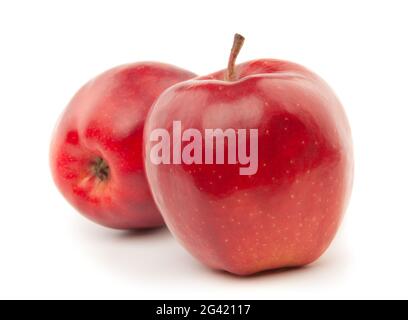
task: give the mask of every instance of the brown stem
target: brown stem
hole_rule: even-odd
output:
[[[225,80],[230,81],[236,81],[235,64],[236,60],[239,53],[244,43],[245,39],[243,36],[237,33],[234,37],[234,42],[231,51],[228,64],[228,68],[226,72],[225,79]]]

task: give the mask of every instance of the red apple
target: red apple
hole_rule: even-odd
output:
[[[142,153],[143,131],[146,116],[152,104],[162,91],[178,82],[192,78],[195,74],[170,65],[152,62],[125,65],[112,69],[100,75],[81,88],[67,107],[56,129],[51,146],[51,166],[54,179],[58,187],[67,200],[85,216],[102,225],[113,228],[124,229],[155,227],[163,224],[163,220],[153,200],[145,177]]]
[[[352,140],[349,125],[343,107],[329,86],[315,74],[300,65],[284,61],[267,59],[255,60],[234,66],[236,57],[243,42],[243,37],[237,34],[228,69],[203,77],[184,82],[174,86],[161,95],[152,108],[145,125],[145,165],[147,177],[155,199],[170,230],[194,256],[210,267],[241,275],[247,275],[266,270],[306,265],[318,259],[328,247],[335,235],[344,214],[352,186],[353,172]],[[258,148],[257,171],[251,175],[241,175],[242,163],[206,164],[204,158],[209,151],[216,155],[215,146],[207,145],[205,140],[206,130],[219,128],[223,130],[232,129],[238,133],[239,129],[258,129]],[[156,129],[168,130],[172,142],[174,138],[173,124],[181,124],[183,131],[194,127],[202,136],[202,161],[174,163],[174,159],[168,164],[156,164],[152,155],[158,143],[152,136]],[[196,139],[183,139],[180,148],[184,153],[186,147]],[[248,134],[244,143],[250,149],[250,142]],[[188,149],[193,155],[201,149]]]

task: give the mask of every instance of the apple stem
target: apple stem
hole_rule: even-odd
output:
[[[95,159],[92,164],[91,167],[93,173],[99,180],[104,181],[108,179],[109,177],[109,167],[105,160],[99,157]]]
[[[234,37],[234,40],[229,59],[228,64],[228,66],[225,77],[225,80],[230,81],[236,81],[235,63],[241,49],[244,43],[245,39],[243,36],[237,33]]]

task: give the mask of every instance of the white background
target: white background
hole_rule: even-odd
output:
[[[408,1],[174,1],[15,1],[0,1],[0,298],[242,298],[408,298],[408,150],[408,37]],[[224,68],[234,32],[241,32],[248,39],[238,61],[264,57],[281,58],[300,63],[317,72],[330,83],[344,104],[352,126],[355,145],[356,172],[353,196],[342,228],[331,248],[317,263],[300,270],[264,274],[248,278],[239,278],[209,270],[191,258],[165,229],[151,232],[126,233],[104,229],[85,220],[68,205],[53,185],[48,166],[48,146],[56,120],[71,97],[84,82],[108,68],[123,63],[144,60],[155,60],[172,63],[200,74],[205,74]]]

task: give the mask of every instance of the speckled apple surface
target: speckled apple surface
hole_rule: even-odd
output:
[[[214,74],[175,85],[164,93],[153,106],[145,127],[145,164],[148,179],[156,201],[170,230],[193,255],[208,266],[241,275],[247,275],[266,270],[305,265],[317,260],[330,245],[340,225],[351,191],[353,176],[353,158],[351,132],[343,107],[329,86],[315,74],[300,65],[280,60],[262,59],[236,65],[236,80],[224,81],[226,70]],[[259,129],[259,169],[255,175],[242,177],[239,173],[239,165],[220,164],[156,165],[151,162],[148,156],[153,145],[147,138],[155,128],[165,128],[171,133],[173,120],[179,120],[185,128],[196,128],[204,135],[204,130],[214,128]]]
[[[163,220],[152,198],[145,176],[142,157],[143,129],[146,116],[152,104],[162,91],[178,82],[195,77],[193,73],[170,65],[154,62],[142,62],[116,67],[95,78],[82,87],[69,104],[57,125],[51,146],[51,165],[54,181],[66,199],[86,217],[102,225],[113,228],[122,229],[148,228],[163,225]]]

